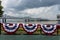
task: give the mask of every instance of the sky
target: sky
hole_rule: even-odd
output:
[[[46,19],[44,18],[48,19],[53,20],[57,19],[57,14],[60,14],[60,0],[2,0],[2,6],[4,7],[3,10],[4,10],[4,14],[2,15],[6,15],[5,14],[9,16],[18,17],[27,17],[38,18],[42,18]]]

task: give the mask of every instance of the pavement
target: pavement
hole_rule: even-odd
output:
[[[53,36],[41,35],[0,35],[0,40],[60,40],[60,36]]]

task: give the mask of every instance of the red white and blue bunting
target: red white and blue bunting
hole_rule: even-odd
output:
[[[24,30],[29,34],[33,34],[37,29],[38,28],[37,25],[33,24],[25,24],[23,27]]]
[[[42,24],[41,27],[44,33],[51,34],[49,33],[54,33],[56,29],[56,25],[46,25]]]
[[[52,34],[57,30],[55,29],[60,29],[60,24],[57,25],[53,24],[20,24],[16,23],[18,24],[8,23],[3,23],[3,26],[2,26],[4,31],[8,34],[13,34],[17,31],[20,26],[21,26],[21,29],[22,27],[27,34],[32,34],[37,31],[38,28],[42,28],[40,29],[46,34]],[[2,25],[2,23],[0,24]]]
[[[14,34],[17,30],[19,27],[18,25],[20,24],[15,24],[9,23],[7,24],[3,24],[3,27],[4,31],[8,33],[9,34]]]

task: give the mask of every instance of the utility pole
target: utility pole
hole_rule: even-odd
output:
[[[56,24],[60,24],[60,14],[57,15],[58,23]],[[59,29],[57,29],[57,36],[59,33]]]

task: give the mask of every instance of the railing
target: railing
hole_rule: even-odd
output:
[[[2,22],[0,23],[29,23],[40,24],[57,24],[59,22],[60,23],[59,21],[60,21],[60,20],[43,20],[38,21],[34,20],[35,21],[28,20],[28,17],[27,19],[23,18],[0,18]],[[57,36],[58,34],[59,31],[60,32],[59,30],[58,32],[58,30],[57,28]],[[38,32],[43,32],[41,30]],[[27,21],[26,22],[26,20],[27,20]]]
[[[20,23],[18,22],[29,23],[39,23],[46,24],[44,23],[53,24],[60,24],[60,19],[54,20],[33,20],[33,21],[29,19],[29,21],[27,17],[27,19],[23,18],[0,18],[0,22],[3,23],[7,23],[11,22],[14,23],[12,22],[18,23],[16,22]]]

